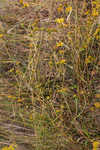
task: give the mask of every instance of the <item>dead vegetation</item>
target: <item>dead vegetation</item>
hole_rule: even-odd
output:
[[[44,149],[51,150],[82,150],[86,149],[89,150],[96,150],[99,144],[100,136],[99,138],[100,131],[99,127],[100,121],[100,85],[99,81],[100,73],[100,24],[97,23],[100,7],[100,2],[96,0],[91,1],[91,10],[85,1],[71,1],[67,0],[57,1],[52,0],[50,1],[27,1],[19,0],[9,5],[5,10],[1,10],[0,21],[0,93],[0,144],[3,150],[10,150],[11,147],[4,147],[5,145],[9,146],[13,143],[22,144],[29,146],[29,149],[44,150]]]

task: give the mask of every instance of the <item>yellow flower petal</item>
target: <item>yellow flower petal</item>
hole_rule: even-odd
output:
[[[96,108],[100,108],[100,102],[95,102],[94,105]]]
[[[61,59],[59,63],[61,64],[65,64],[66,62],[65,58],[64,60],[63,58],[62,61]]]
[[[95,98],[100,98],[100,94],[99,93],[95,95]]]
[[[19,3],[22,4],[23,4],[23,0],[19,0]]]
[[[63,42],[59,42],[55,45],[58,47],[59,47],[63,46]]]
[[[27,3],[22,4],[25,6],[23,7],[29,7],[29,4]]]
[[[98,141],[94,141],[93,144],[93,150],[97,150],[100,144],[100,142]]]
[[[68,12],[72,11],[72,7],[70,6],[66,8],[66,12],[68,13]]]
[[[8,150],[8,147],[3,147],[2,150]]]
[[[91,107],[90,110],[93,111],[94,111],[94,107]]]
[[[85,63],[88,64],[93,62],[94,60],[95,59],[91,56],[89,56],[85,59]]]
[[[64,23],[64,18],[57,18],[55,21],[60,24]]]
[[[4,37],[3,36],[3,34],[0,34],[0,38]]]
[[[59,8],[58,6],[57,10],[59,13],[63,11],[63,5],[59,5]]]

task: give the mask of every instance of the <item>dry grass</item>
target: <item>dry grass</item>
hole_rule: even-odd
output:
[[[1,146],[8,145],[15,143],[19,144],[24,143],[30,145],[33,149],[40,150],[81,150],[92,150],[92,142],[100,140],[99,134],[100,130],[99,128],[100,120],[100,85],[99,81],[100,73],[100,24],[98,24],[98,18],[100,11],[100,2],[96,0],[93,0],[91,5],[85,1],[75,1],[65,0],[59,1],[49,0],[45,2],[43,1],[28,1],[22,2],[17,1],[2,11],[2,15],[0,17],[0,68],[1,83],[0,88],[1,93],[0,96],[0,142]]]

